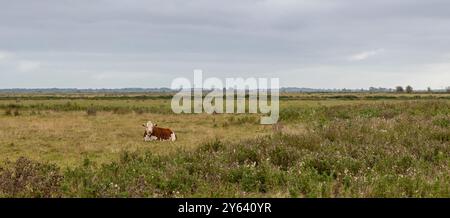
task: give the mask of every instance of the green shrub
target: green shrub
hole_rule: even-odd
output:
[[[12,114],[12,109],[8,108],[4,110],[6,111],[3,113],[7,116],[12,116],[13,112]]]
[[[58,197],[62,195],[60,189],[60,183],[63,178],[59,169],[55,165],[43,164],[33,161],[27,159],[22,157],[13,163],[9,162],[6,163],[7,168],[0,168],[0,196],[15,197]]]
[[[20,116],[20,112],[19,109],[15,109],[13,113],[14,116]]]
[[[86,114],[89,116],[96,116],[97,115],[97,111],[94,107],[90,107],[86,109]]]

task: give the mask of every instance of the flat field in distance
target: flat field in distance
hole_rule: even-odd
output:
[[[41,93],[37,94],[0,94],[0,196],[23,196],[58,197],[62,196],[109,197],[174,197],[178,196],[227,197],[257,196],[270,197],[450,197],[450,94],[440,93],[420,93],[406,94],[382,93],[282,93],[280,100],[280,122],[277,126],[259,125],[260,114],[174,114],[170,109],[171,95],[162,93],[110,94],[62,94]],[[149,120],[156,122],[161,127],[170,128],[176,132],[177,142],[143,142],[143,124]]]

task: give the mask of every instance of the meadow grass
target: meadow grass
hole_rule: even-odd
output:
[[[0,196],[9,197],[450,197],[450,101],[444,98],[402,99],[369,99],[364,96],[353,99],[329,98],[322,94],[319,100],[281,99],[280,122],[277,126],[258,125],[260,115],[248,114],[220,114],[216,115],[198,114],[170,114],[170,100],[158,98],[140,100],[132,99],[34,99],[30,97],[15,100],[5,99],[0,101],[5,111],[0,116]],[[177,133],[178,140],[174,142],[143,142],[143,129],[140,125],[150,119],[163,127],[169,127]],[[67,102],[77,103],[66,109],[56,109]],[[110,108],[123,108],[119,112]],[[146,108],[161,108],[153,111]],[[145,108],[140,112],[134,108]]]

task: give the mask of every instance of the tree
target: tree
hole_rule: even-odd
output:
[[[400,92],[398,93],[403,92],[404,92],[404,90],[402,86],[397,86],[396,88],[396,92]]]
[[[408,93],[412,93],[413,91],[413,89],[409,84],[406,88],[406,92]]]
[[[450,93],[450,87],[449,85],[446,89],[446,92],[449,93]]]
[[[432,91],[431,87],[428,87],[427,90],[427,92],[432,92]]]

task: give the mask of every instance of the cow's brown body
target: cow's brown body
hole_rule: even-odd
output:
[[[172,136],[173,132],[173,131],[167,128],[162,128],[155,126],[153,129],[152,134],[151,132],[150,136],[154,136],[157,137],[158,140],[170,140]]]

